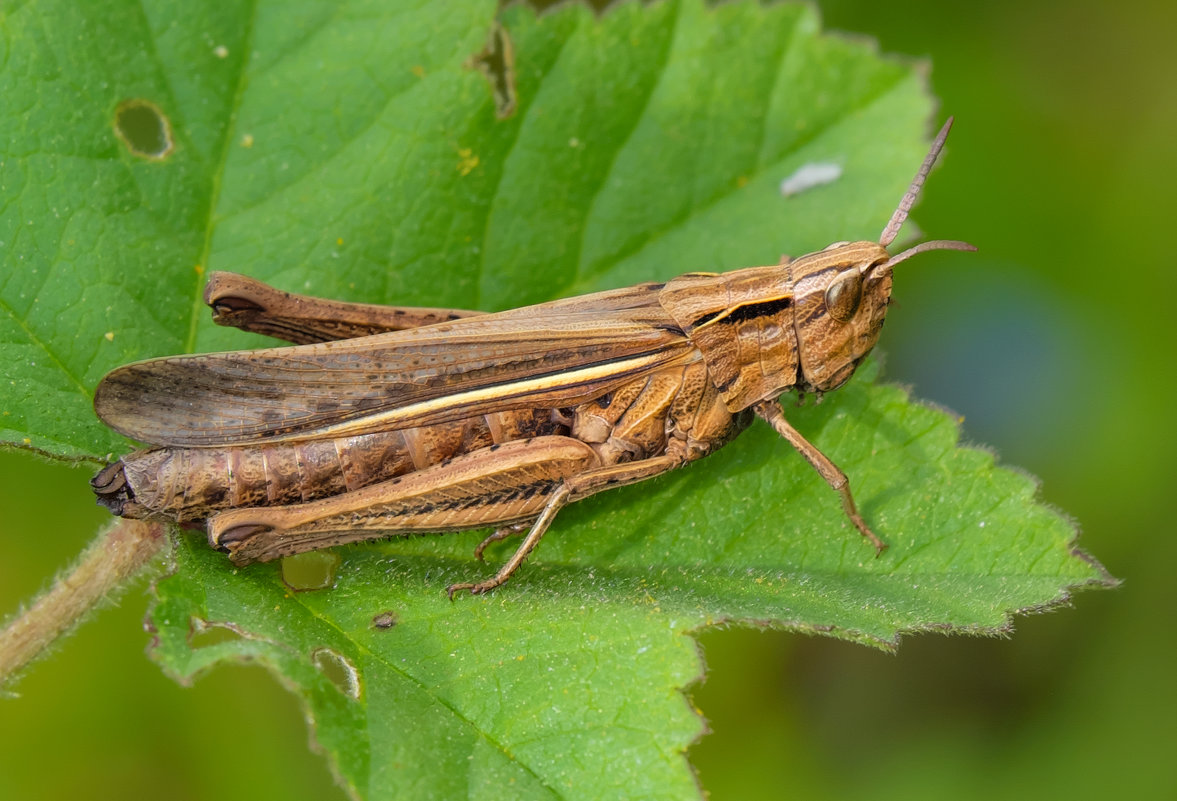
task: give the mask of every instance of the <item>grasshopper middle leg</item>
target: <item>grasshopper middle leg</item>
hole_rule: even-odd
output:
[[[509,560],[489,579],[475,583],[461,583],[450,585],[446,591],[452,599],[454,592],[466,590],[474,594],[484,593],[499,587],[509,579],[540,541],[558,512],[567,504],[604,490],[641,481],[672,469],[682,463],[683,459],[676,455],[665,455],[639,461],[601,467],[571,476],[564,481],[549,498],[542,512],[532,525],[524,540]],[[495,532],[492,538],[502,539]]]

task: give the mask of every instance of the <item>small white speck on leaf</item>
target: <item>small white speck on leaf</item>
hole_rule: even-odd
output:
[[[816,187],[832,183],[842,176],[843,169],[840,165],[830,162],[812,162],[802,166],[782,181],[780,185],[780,194],[785,197],[791,197]]]

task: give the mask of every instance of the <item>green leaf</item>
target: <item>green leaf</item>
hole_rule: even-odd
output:
[[[541,15],[513,6],[499,16],[513,43],[516,113],[499,120],[489,81],[470,64],[492,34],[494,2],[439,4],[143,4],[29,4],[7,11],[0,89],[8,104],[0,178],[0,380],[5,387],[0,438],[65,458],[98,458],[130,447],[92,417],[92,388],[107,370],[136,358],[260,343],[260,339],[208,325],[199,295],[207,269],[243,271],[287,289],[350,300],[496,309],[689,272],[769,263],[843,239],[876,238],[924,154],[932,107],[918,67],[880,58],[865,44],[822,34],[806,6],[734,3],[706,9],[698,0],[617,6],[600,18],[574,5]],[[480,532],[340,548],[330,591],[292,592],[275,564],[236,570],[192,535],[177,538],[175,574],[157,585],[155,658],[184,679],[224,659],[261,659],[300,695],[342,782],[361,797],[692,797],[698,790],[683,753],[704,727],[681,693],[703,670],[691,631],[729,621],[788,627],[892,648],[901,631],[1005,631],[1010,614],[1062,602],[1071,588],[1110,581],[1100,566],[1073,548],[1073,526],[1034,500],[1035,482],[958,443],[957,422],[874,380],[873,366],[820,406],[787,411],[796,425],[848,473],[864,515],[892,547],[878,560],[844,519],[834,492],[763,425],[691,469],[587,500],[563,513],[532,559],[502,591],[448,602],[443,587],[492,572],[471,558]],[[115,119],[128,100],[165,120],[174,147],[157,159],[129,147]],[[838,163],[842,177],[794,196],[781,196],[780,180],[812,162]],[[492,563],[509,554],[508,543],[490,550]]]

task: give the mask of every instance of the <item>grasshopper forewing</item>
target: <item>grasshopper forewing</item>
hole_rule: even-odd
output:
[[[297,346],[147,360],[114,370],[97,387],[94,406],[102,420],[128,437],[152,444],[105,468],[91,481],[100,502],[119,515],[205,525],[211,544],[242,564],[390,534],[494,527],[480,547],[514,533],[527,533],[512,557],[490,579],[448,587],[480,594],[504,583],[535,547],[562,506],[600,491],[644,480],[711,453],[760,416],[793,445],[839,494],[847,516],[879,552],[884,546],[857,511],[844,473],[788,423],[777,398],[788,390],[820,394],[842,386],[877,341],[891,293],[893,266],[915,253],[934,248],[973,249],[965,243],[935,240],[892,256],[886,248],[895,238],[948,134],[949,119],[878,242],[839,243],[797,259],[719,274],[701,273],[497,313],[350,304],[288,294],[242,276],[214,272],[205,295],[217,322],[286,339]]]

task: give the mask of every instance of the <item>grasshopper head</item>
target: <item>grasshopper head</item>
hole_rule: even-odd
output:
[[[950,117],[936,138],[928,155],[877,242],[836,243],[821,251],[801,257],[788,264],[794,296],[794,321],[799,349],[798,386],[805,391],[825,392],[842,386],[877,342],[890,300],[894,266],[918,253],[935,249],[976,250],[971,244],[954,241],[928,241],[892,256],[887,249],[897,235],[941,150],[952,124]]]
[[[794,292],[795,324],[800,357],[799,386],[806,392],[822,392],[838,388],[848,380],[861,360],[871,351],[878,339],[890,299],[892,284],[892,271],[880,269],[891,257],[884,247],[872,242],[839,243],[825,250],[799,258],[789,264]]]

